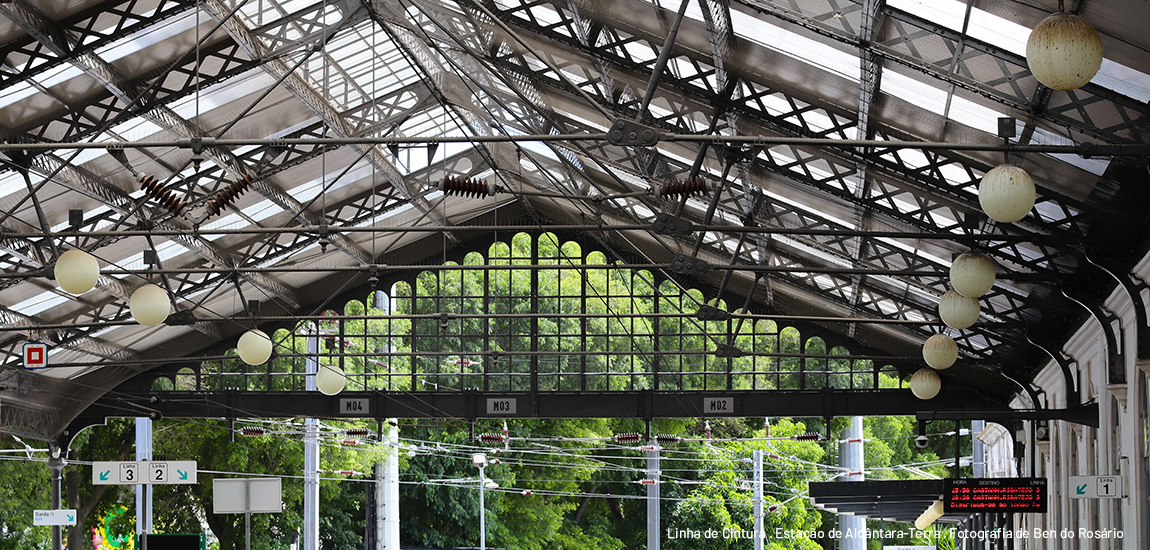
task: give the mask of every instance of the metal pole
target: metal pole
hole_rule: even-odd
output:
[[[378,530],[377,543],[377,550],[400,550],[399,523],[400,516],[399,503],[399,462],[398,427],[392,418],[389,422],[388,440],[389,446],[388,452],[379,468],[377,477],[376,496]]]
[[[318,438],[319,420],[314,418],[306,418],[305,423],[304,446],[304,505],[302,550],[319,550],[319,482],[318,478],[319,460],[319,451]],[[313,326],[306,339],[308,356],[305,362],[306,380],[306,391],[316,391],[315,375],[319,366],[319,339]]]
[[[985,429],[985,421],[981,420],[973,420],[971,425],[972,447],[972,457],[973,477],[978,478],[985,477],[985,459],[984,455],[985,451],[982,441],[978,439],[978,435]]]
[[[51,456],[48,462],[51,472],[51,509],[61,509],[62,485],[62,471],[64,464],[60,447],[53,444],[50,446]],[[51,546],[52,550],[63,550],[62,541],[63,543],[62,530],[61,526],[51,526]]]
[[[484,466],[479,466],[479,478],[480,489],[479,493],[480,499],[479,507],[480,517],[480,550],[486,550],[485,521],[485,486],[486,484]]]
[[[250,522],[251,512],[245,512],[245,550],[251,550],[251,527]]]
[[[647,522],[648,550],[659,550],[661,538],[660,527],[660,489],[659,485],[660,475],[660,455],[658,446],[653,439],[650,444],[650,448],[647,452],[647,466],[648,470],[647,481]]]
[[[846,470],[847,474],[844,479],[849,482],[856,482],[865,480],[864,465],[863,419],[860,415],[850,418],[850,423],[843,433],[844,442],[840,443],[840,465]],[[867,545],[866,522],[865,518],[851,515],[840,515],[839,520],[843,534],[841,550],[866,550]]]
[[[658,133],[657,140],[664,142],[702,143],[741,147],[788,145],[815,147],[835,147],[847,149],[879,149],[884,150],[905,149],[1029,153],[1052,153],[1075,154],[1082,156],[1140,156],[1150,153],[1150,144],[1100,144],[1086,143],[1069,145],[1047,144],[1029,144],[1025,145],[996,143],[839,139],[760,135],[746,136]],[[205,148],[236,148],[250,146],[298,146],[309,147],[355,145],[423,145],[430,143],[507,143],[532,142],[610,142],[607,133],[583,133],[579,134],[540,134],[444,136],[407,136],[269,139],[265,138],[201,138],[198,143]],[[118,149],[175,148],[190,149],[194,146],[189,139],[142,141],[0,143],[0,151],[27,151],[32,152],[95,149],[113,150]]]
[[[764,480],[763,475],[763,451],[757,448],[753,453],[754,483],[754,538],[754,550],[764,550],[765,535],[764,530],[763,487]]]
[[[147,541],[145,535],[151,534],[153,525],[153,493],[151,484],[143,484],[134,486],[136,513],[136,531],[141,541],[143,550],[147,550]],[[135,422],[135,460],[140,461],[150,461],[153,457],[153,421],[147,417],[136,417]]]

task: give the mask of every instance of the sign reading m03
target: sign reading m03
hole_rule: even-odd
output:
[[[515,416],[517,413],[517,398],[487,398],[486,403],[485,414],[492,416]]]

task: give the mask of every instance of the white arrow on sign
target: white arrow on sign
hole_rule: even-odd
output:
[[[65,526],[76,525],[76,509],[60,509],[58,510],[34,510],[33,521],[33,526]]]

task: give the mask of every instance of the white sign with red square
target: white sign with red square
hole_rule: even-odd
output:
[[[35,342],[26,342],[23,347],[23,361],[25,369],[41,369],[47,366],[48,347],[45,343]]]

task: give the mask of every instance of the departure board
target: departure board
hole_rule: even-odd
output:
[[[946,478],[944,485],[943,506],[944,513],[1011,512],[1027,512],[1046,513],[1047,478]]]

